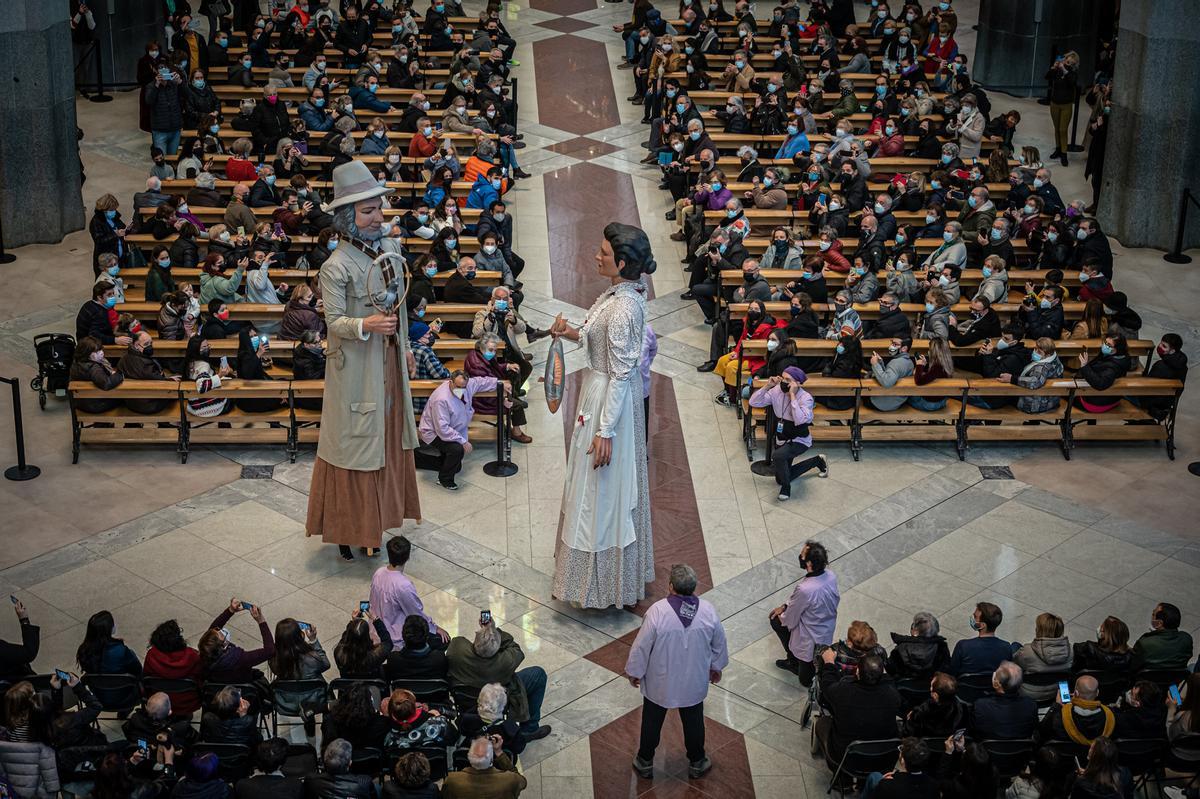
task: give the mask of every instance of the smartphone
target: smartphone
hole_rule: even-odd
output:
[[[253,604],[248,602],[241,602],[242,609],[247,611],[252,610]]]
[[[245,230],[244,226],[238,226],[236,231],[238,236],[244,236],[245,234]]]
[[[18,599],[14,595],[10,595],[10,600],[14,605],[18,603]]]
[[[826,193],[821,193],[818,198],[818,204],[825,205],[827,206],[828,198]]]
[[[298,621],[297,623],[299,627],[303,632],[307,632],[311,630],[311,626],[309,623]]]
[[[956,747],[961,747],[965,739],[966,731],[964,727],[963,729],[959,729],[954,732],[953,737],[954,743]]]
[[[220,364],[221,368],[228,368],[228,360],[227,356],[221,356],[220,360]]]
[[[70,681],[70,674],[63,670],[55,668],[55,673],[59,680],[65,683]]]
[[[231,641],[231,635],[226,628],[220,628],[219,632],[222,637],[225,641]]]
[[[1061,703],[1065,705],[1071,703],[1071,694],[1066,681],[1058,682],[1059,696]]]
[[[137,742],[138,749],[145,752],[148,752],[148,747],[146,739],[138,739]]]
[[[484,626],[492,622],[492,615],[490,610],[482,610],[480,616],[480,625]]]
[[[365,613],[370,610],[370,605],[369,601],[360,601],[359,608],[360,612]]]
[[[991,346],[992,344],[992,339],[990,338],[985,338],[983,342],[984,346]]]
[[[1169,694],[1170,696],[1177,706],[1183,703],[1180,691],[1178,685],[1171,685],[1169,689]]]
[[[273,235],[278,236],[276,237],[284,235],[284,231],[281,223],[276,222],[273,227]]]

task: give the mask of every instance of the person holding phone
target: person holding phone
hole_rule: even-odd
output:
[[[394,644],[386,624],[371,612],[369,602],[360,602],[359,607],[353,614],[334,650],[334,660],[342,678],[378,678],[384,663],[393,650]]]
[[[10,595],[10,600],[20,628],[21,640],[20,644],[0,639],[0,681],[13,683],[34,672],[31,664],[37,658],[40,647],[40,627],[31,623],[27,609],[15,595]]]
[[[1040,741],[1070,741],[1087,747],[1098,738],[1111,736],[1115,730],[1116,718],[1112,710],[1099,700],[1099,684],[1094,676],[1082,675],[1076,679],[1074,689],[1065,702],[1060,694],[1057,703],[1044,718],[1039,729]]]
[[[423,604],[412,582],[405,573],[405,567],[411,557],[412,545],[404,535],[397,535],[388,540],[386,548],[388,564],[377,569],[372,578],[367,613],[373,613],[387,630],[395,649],[404,649],[406,645],[402,632],[407,618],[413,614],[424,618],[428,626],[428,644],[439,649],[445,649],[450,637],[448,633],[434,622],[425,611]]]
[[[246,651],[232,642],[232,637],[226,626],[234,615],[245,610],[241,601],[235,597],[231,599],[229,607],[215,618],[207,631],[202,635],[198,645],[204,679],[219,682],[241,683],[264,679],[262,673],[255,667],[267,661],[274,655],[275,645],[271,630],[257,605],[251,605],[248,612],[258,625],[262,643],[260,648]]]
[[[1166,700],[1167,708],[1167,736],[1172,745],[1172,755],[1196,765],[1200,765],[1195,759],[1195,746],[1175,746],[1176,742],[1186,736],[1193,736],[1200,731],[1200,674],[1191,673],[1182,684],[1182,688],[1178,685],[1171,686]]]

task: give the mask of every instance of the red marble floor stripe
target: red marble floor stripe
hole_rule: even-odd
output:
[[[633,641],[636,637],[638,630],[633,630],[619,638],[585,655],[584,658],[613,672],[619,674],[623,673]]]
[[[620,124],[616,94],[612,81],[607,51],[604,43],[568,34],[534,42],[533,50],[536,67],[536,87],[541,124],[577,134],[586,134]],[[556,4],[567,0],[553,0]]]
[[[570,15],[596,9],[597,5],[596,0],[530,0],[529,7],[541,11],[563,15]]]

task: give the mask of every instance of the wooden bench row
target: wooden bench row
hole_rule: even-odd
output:
[[[198,218],[207,225],[222,222],[226,212],[225,208],[215,207],[189,206],[189,213]],[[459,212],[462,216],[464,224],[473,225],[478,221],[483,209],[460,208]],[[256,217],[260,217],[265,221],[270,220],[275,212],[280,206],[250,207]],[[147,219],[153,219],[157,209],[150,207],[136,209],[139,215]],[[396,211],[395,216],[401,216],[402,212]]]
[[[911,376],[886,389],[870,379],[810,377],[802,387],[817,400],[810,430],[815,441],[849,441],[854,460],[858,460],[865,441],[953,441],[961,461],[972,441],[1056,441],[1068,461],[1077,441],[1164,441],[1169,459],[1174,459],[1175,414],[1183,386],[1180,381],[1138,377],[1121,378],[1108,390],[1098,391],[1081,380],[1065,378],[1048,382],[1038,390],[984,378],[950,378],[917,387]],[[1043,413],[1026,413],[1011,405],[990,409],[971,404],[969,398],[999,397],[1012,401],[1024,396],[1058,397],[1057,408]],[[747,458],[753,462],[760,427],[773,432],[776,423],[771,409],[748,408],[746,429]],[[894,411],[879,411],[869,402],[873,398],[916,396],[932,400],[947,399],[945,407],[928,412],[906,404]],[[1131,401],[1129,397],[1169,399],[1169,409],[1161,421]],[[1117,402],[1116,407],[1104,413],[1091,413],[1073,405],[1077,397]],[[852,400],[852,406],[845,410],[833,410],[819,403],[833,397]],[[770,473],[769,462],[775,436],[764,433],[767,466],[756,466],[759,473]]]
[[[238,302],[227,305],[230,320],[242,322],[279,322],[283,316],[285,305]],[[439,318],[445,321],[473,321],[475,313],[486,306],[477,304],[437,303],[427,306],[427,317],[431,320]],[[127,301],[114,306],[118,313],[128,313],[141,321],[156,320],[161,307],[160,303]]]
[[[321,411],[301,406],[323,397],[324,380],[279,380],[257,381],[229,379],[219,388],[200,393],[192,381],[127,380],[113,390],[101,390],[88,381],[71,381],[67,389],[72,421],[72,462],[77,464],[82,445],[174,445],[182,463],[186,463],[193,444],[282,445],[293,463],[302,443],[316,443],[319,433]],[[497,415],[485,420],[477,414],[467,429],[472,442],[495,441],[498,454],[505,460],[511,444],[505,426]],[[189,414],[186,401],[205,398],[229,400],[229,410],[219,416],[201,417]],[[409,380],[412,397],[427,399],[443,381],[436,380]],[[243,411],[232,404],[239,400],[276,400],[279,407],[259,412]],[[81,400],[119,401],[120,405],[100,413],[88,412],[78,405]],[[132,400],[155,401],[163,405],[156,413],[140,414],[124,404]],[[476,396],[496,396],[496,392],[478,392]]]

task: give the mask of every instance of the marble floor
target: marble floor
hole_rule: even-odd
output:
[[[712,402],[718,380],[694,370],[707,351],[708,331],[694,305],[677,299],[684,282],[655,169],[642,165],[640,110],[622,99],[631,91],[631,73],[615,70],[621,47],[609,26],[628,17],[628,6],[588,0],[536,0],[506,4],[506,24],[518,40],[520,121],[529,146],[518,154],[531,179],[519,182],[509,199],[517,222],[514,248],[525,258],[526,315],[537,325],[560,313],[578,321],[599,289],[592,258],[605,222],[639,222],[652,236],[659,265],[648,308],[661,346],[654,367],[650,453],[658,577],[650,598],[663,596],[662,574],[672,562],[689,561],[724,621],[733,660],[706,703],[708,742],[715,769],[701,781],[686,781],[677,723],[669,720],[655,783],[637,779],[627,768],[635,743],[640,696],[619,674],[641,611],[582,612],[550,599],[553,545],[562,485],[566,409],[552,416],[536,390],[528,413],[534,444],[513,449],[518,475],[505,480],[485,476],[486,451],[468,457],[460,493],[448,495],[421,472],[422,523],[398,529],[416,545],[410,571],[431,615],[452,634],[473,632],[480,609],[488,609],[550,676],[543,717],[555,730],[522,756],[531,796],[820,797],[829,783],[826,769],[809,757],[799,686],[773,665],[778,646],[765,618],[801,574],[795,556],[808,538],[827,544],[843,591],[838,634],[854,619],[868,620],[878,632],[905,631],[915,610],[936,612],[951,643],[966,634],[973,603],[986,599],[1004,608],[1003,637],[1028,641],[1038,612],[1062,615],[1071,639],[1082,640],[1110,613],[1143,630],[1157,601],[1182,607],[1185,626],[1200,634],[1200,549],[1191,515],[1195,481],[1184,468],[1196,455],[1200,416],[1195,394],[1185,394],[1178,425],[1178,461],[1153,446],[1080,445],[1070,464],[1051,446],[975,446],[961,463],[948,445],[871,447],[857,463],[840,444],[827,447],[832,476],[801,480],[788,504],[777,503],[773,483],[750,474],[736,418]],[[276,449],[199,449],[184,466],[167,450],[85,450],[77,466],[69,463],[69,414],[61,401],[40,412],[28,390],[23,392],[29,459],[44,469],[35,482],[0,484],[5,547],[0,548],[0,591],[21,596],[44,637],[36,668],[70,667],[88,615],[107,607],[136,651],[156,623],[173,615],[193,641],[233,594],[261,604],[270,622],[289,615],[315,624],[331,646],[367,587],[375,562],[344,562],[303,534],[312,451],[292,464]],[[58,244],[21,248],[5,271],[15,289],[0,293],[0,373],[28,380],[33,371],[32,337],[41,331],[68,330],[91,281],[89,239],[79,231]],[[126,199],[144,183],[148,142],[134,127],[136,99],[127,93],[108,105],[79,104],[87,208],[105,191]],[[1200,296],[1200,274],[1161,262],[1161,252],[1125,249],[1115,242],[1116,280],[1146,321],[1144,337],[1179,331],[1189,353],[1200,352],[1195,305]],[[993,95],[993,109],[1018,108],[1024,117],[1016,140],[1051,150],[1048,114],[1033,102]],[[1087,196],[1080,159],[1054,176],[1066,199]],[[970,53],[977,2],[959,0],[960,44]],[[8,416],[0,433],[0,460],[14,462]],[[233,635],[248,644],[256,631],[238,616]],[[0,637],[16,636],[16,618],[0,614]],[[581,366],[577,352],[567,355],[571,373]]]

